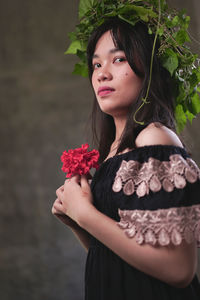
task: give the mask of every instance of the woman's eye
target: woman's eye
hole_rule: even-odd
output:
[[[97,69],[101,67],[100,63],[94,63],[93,65],[93,69]]]
[[[116,62],[118,62],[116,63],[126,61],[126,58],[122,57],[118,57],[120,58],[117,58],[113,61]]]

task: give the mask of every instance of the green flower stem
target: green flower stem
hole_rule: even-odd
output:
[[[150,73],[148,85],[146,94],[145,98],[142,98],[142,103],[139,108],[138,108],[134,114],[134,121],[139,124],[142,125],[144,125],[144,122],[140,122],[136,120],[136,115],[141,108],[146,104],[151,103],[147,101],[149,94],[151,84],[152,80],[153,63],[155,52],[156,40],[157,42],[159,27],[160,29],[161,12],[161,5],[160,0],[158,0],[159,10],[158,20],[156,33],[155,36],[152,51],[151,58],[150,69]]]

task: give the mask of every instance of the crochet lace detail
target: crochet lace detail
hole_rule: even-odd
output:
[[[123,160],[119,169],[116,174],[116,176],[112,188],[114,192],[118,192],[123,189],[124,195],[131,195],[136,193],[138,197],[142,197],[149,194],[149,191],[156,192],[160,191],[162,188],[168,192],[172,192],[175,188],[179,189],[183,189],[186,185],[187,181],[193,183],[200,179],[200,171],[198,167],[194,161],[190,158],[184,159],[180,154],[174,154],[169,157],[169,161],[160,161],[154,158],[150,157],[148,161],[143,163],[139,163],[138,161],[131,160],[127,161]]]
[[[142,244],[144,243],[154,245],[166,246],[170,244],[177,245],[181,244],[182,240],[184,240],[188,243],[192,243],[195,239],[197,242],[197,246],[200,247],[200,205],[195,205],[188,207],[183,207],[164,209],[159,209],[154,211],[146,210],[119,210],[120,222],[116,223],[123,229],[129,238],[135,237],[138,244]]]

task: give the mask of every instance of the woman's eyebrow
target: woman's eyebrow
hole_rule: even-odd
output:
[[[108,54],[112,54],[120,51],[124,51],[122,49],[116,48],[112,48],[114,49],[110,49],[108,53]],[[92,59],[97,58],[99,58],[99,55],[95,53],[94,54],[92,58]]]

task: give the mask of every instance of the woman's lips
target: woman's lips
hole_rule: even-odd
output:
[[[98,90],[98,95],[100,96],[104,96],[109,94],[113,92],[114,90],[115,89],[107,86],[103,86],[105,87],[100,87]]]

